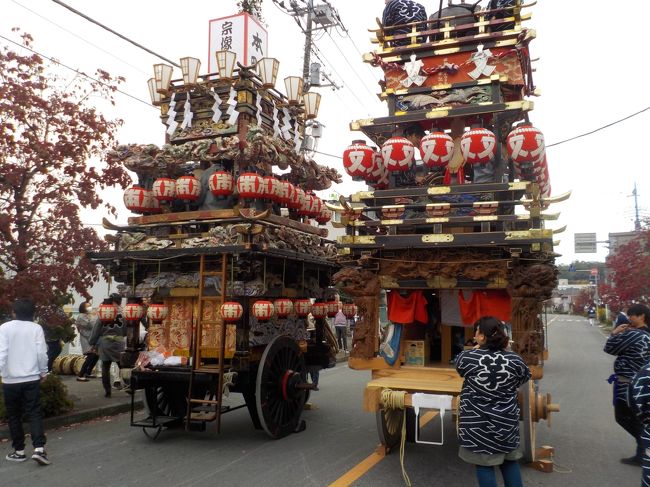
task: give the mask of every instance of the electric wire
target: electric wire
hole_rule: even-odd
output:
[[[138,67],[133,65],[121,58],[115,55],[109,51],[95,44],[81,36],[66,28],[56,23],[44,16],[35,11],[20,3],[15,0],[9,0],[13,3],[30,12],[40,18],[64,31],[73,36],[115,59],[145,75],[151,75]]]
[[[44,58],[55,64],[74,72],[102,85],[109,87],[117,92],[157,110],[159,109],[148,102],[147,102],[131,94],[86,74],[63,63],[40,52],[19,43],[0,34],[0,38],[13,44],[23,49],[27,50]]]

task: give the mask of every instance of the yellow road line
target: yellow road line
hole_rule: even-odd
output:
[[[328,486],[329,487],[349,487],[354,482],[363,476],[382,460],[386,456],[378,451],[382,450],[380,445],[377,450],[352,468],[347,472]],[[435,410],[429,410],[419,418],[420,428],[424,427],[426,424],[439,415],[439,411]]]

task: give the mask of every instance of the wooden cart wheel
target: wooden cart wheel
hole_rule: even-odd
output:
[[[164,424],[166,428],[177,426],[181,424],[182,420],[186,413],[186,399],[180,390],[172,392],[167,390],[162,386],[156,386],[145,389],[145,403],[150,417],[154,415],[156,416],[177,417],[179,420]],[[159,426],[153,434],[149,430],[153,428],[143,428],[143,431],[148,438],[155,440],[159,435],[163,427]]]
[[[281,438],[297,430],[300,425],[300,419],[306,399],[307,373],[305,362],[298,346],[294,340],[286,336],[276,336],[265,348],[258,368],[256,384],[256,408],[262,427],[269,436],[275,439]]]
[[[161,432],[163,427],[162,426],[158,426],[155,430],[155,432],[153,432],[149,431],[153,428],[144,427],[142,428],[143,432],[151,441],[155,441],[157,439]]]
[[[521,387],[522,397],[521,408],[523,425],[521,431],[521,448],[523,452],[523,460],[530,464],[536,460],[536,430],[537,424],[533,417],[533,408],[536,406],[531,402],[535,395],[535,386],[534,381],[530,380]]]
[[[401,438],[402,428],[402,424],[404,420],[404,411],[397,409],[381,409],[376,414],[377,430],[380,441],[387,449],[391,449],[397,445]]]

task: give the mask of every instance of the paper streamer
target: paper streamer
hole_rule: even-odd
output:
[[[281,134],[280,125],[280,121],[278,116],[279,112],[275,104],[275,102],[273,102],[273,133],[274,137],[279,137]]]
[[[284,117],[283,115],[283,120],[281,129],[282,133],[282,137],[286,140],[290,140],[291,137],[290,132],[291,129],[290,116],[289,110],[287,108],[283,108],[282,110]]]
[[[237,93],[235,89],[231,86],[229,97],[227,102],[228,106],[226,112],[229,116],[227,123],[231,125],[234,125],[238,119],[239,113],[236,109],[237,103],[236,99],[237,97]]]
[[[186,100],[184,104],[184,113],[183,120],[181,126],[182,131],[187,128],[192,126],[193,114],[191,110],[190,94],[188,91]]]
[[[166,133],[171,136],[176,130],[178,124],[175,120],[176,115],[175,106],[176,101],[175,100],[176,93],[172,93],[169,105],[168,113],[168,117],[166,123],[168,126]]]
[[[258,91],[256,95],[256,99],[255,103],[256,109],[256,118],[258,127],[262,127],[262,111],[261,100],[262,98]]]
[[[215,101],[215,102],[212,107],[213,114],[212,121],[215,123],[219,123],[220,120],[223,113],[220,108],[221,103],[222,103],[221,99],[214,89],[213,87],[213,91],[212,95]]]

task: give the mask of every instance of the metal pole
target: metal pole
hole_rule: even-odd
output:
[[[599,293],[598,289],[599,277],[598,272],[595,276],[595,289],[594,296],[596,308],[596,322],[598,325],[599,321]]]
[[[307,15],[305,33],[305,43],[303,63],[303,91],[306,92],[310,90],[310,57],[312,42],[312,22],[313,4],[313,0],[309,0],[307,6]]]

